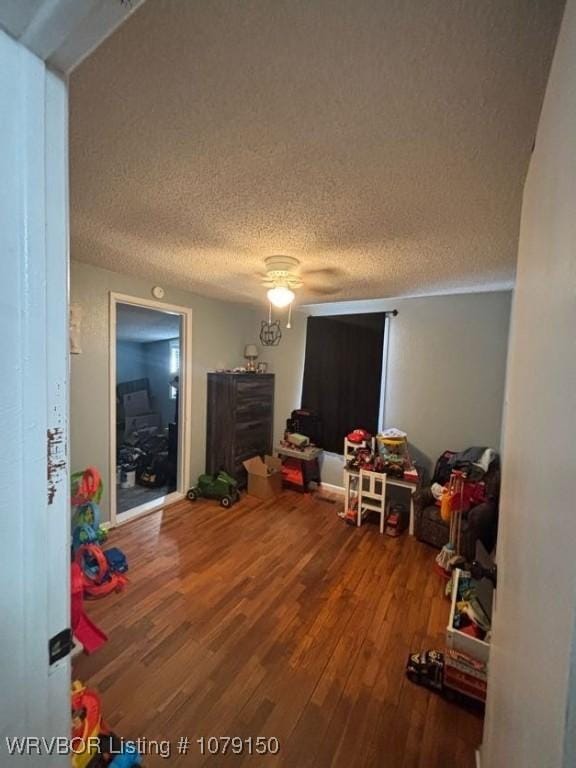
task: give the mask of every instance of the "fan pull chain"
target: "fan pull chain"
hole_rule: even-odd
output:
[[[291,327],[291,316],[292,304],[289,304],[288,312],[287,329],[290,329]]]

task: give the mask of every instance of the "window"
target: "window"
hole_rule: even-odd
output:
[[[178,381],[180,368],[180,342],[178,338],[170,341],[170,354],[169,371],[171,375],[170,392],[170,399],[176,399],[177,395],[178,387],[173,385],[172,382],[175,377]]]
[[[344,437],[355,428],[362,428],[374,434],[378,431],[380,406],[385,318],[385,313],[308,317],[305,360],[302,397],[302,407],[313,411],[320,417],[322,424],[322,446],[325,450],[342,454]]]

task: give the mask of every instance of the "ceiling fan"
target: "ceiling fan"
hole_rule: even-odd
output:
[[[264,286],[268,288],[267,297],[271,304],[279,308],[283,308],[291,304],[295,297],[294,289],[300,288],[303,284],[299,271],[300,261],[294,257],[277,255],[268,257],[265,261],[266,269],[266,273],[263,279]]]
[[[282,335],[279,320],[272,321],[272,306],[281,309],[288,307],[288,317],[286,327],[291,329],[291,320],[292,304],[296,296],[294,291],[303,286],[304,282],[301,275],[299,260],[294,257],[282,255],[274,255],[265,259],[266,272],[262,277],[262,283],[267,289],[267,296],[269,303],[268,321],[262,321],[260,339],[265,346],[272,346],[278,344]],[[304,274],[314,275],[339,276],[341,271],[334,268],[326,268],[312,271]],[[314,292],[328,294],[339,292],[339,288],[334,289],[325,285],[317,287],[310,286]]]
[[[328,284],[331,280],[340,278],[343,274],[342,270],[331,267],[309,270],[301,270],[300,261],[294,257],[283,255],[274,255],[265,259],[266,272],[262,277],[263,285],[268,288],[267,297],[271,304],[278,308],[283,308],[292,304],[295,298],[294,291],[305,285],[313,293],[323,295],[333,295],[340,292],[340,286]],[[315,282],[319,277],[321,282]]]

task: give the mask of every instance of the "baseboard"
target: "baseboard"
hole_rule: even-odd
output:
[[[335,485],[329,483],[321,482],[320,489],[343,495],[344,493],[344,487]]]

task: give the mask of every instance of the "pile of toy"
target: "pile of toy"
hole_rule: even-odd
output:
[[[100,512],[99,503],[102,496],[103,486],[99,471],[92,466],[85,470],[74,474],[71,479],[72,485],[71,501],[72,505],[72,556],[71,577],[73,633],[87,653],[95,652],[106,640],[106,635],[92,623],[83,610],[83,598],[99,598],[122,589],[128,581],[124,575],[128,568],[127,560],[123,552],[117,548],[102,549],[102,545],[107,537],[107,533],[100,523]]]
[[[355,474],[364,471],[368,471],[385,474],[391,478],[401,479],[412,482],[417,482],[419,476],[410,459],[406,432],[392,428],[375,436],[363,429],[355,429],[346,436],[344,447],[346,469]],[[398,537],[402,532],[404,522],[407,516],[407,511],[404,505],[387,501],[384,532],[390,537]],[[359,502],[358,479],[354,478],[349,482],[348,501],[341,515],[349,525],[357,526],[357,507]]]
[[[467,571],[461,571],[458,581],[458,588],[453,623],[453,627],[462,633],[479,640],[490,641],[491,619],[478,596],[476,582]],[[453,580],[449,583],[454,584]]]
[[[73,768],[130,768],[141,765],[142,761],[135,742],[122,740],[109,730],[102,719],[100,698],[96,692],[89,689],[77,680],[72,685],[71,699],[72,731],[72,740],[71,745],[73,749],[72,764]]]
[[[406,433],[395,428],[391,428],[375,436],[362,429],[355,429],[346,436],[347,443],[358,446],[351,452],[347,452],[346,459],[346,468],[358,472],[362,469],[375,472],[385,473],[391,477],[413,481],[417,481],[418,477],[409,453]]]

